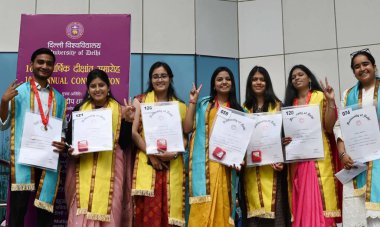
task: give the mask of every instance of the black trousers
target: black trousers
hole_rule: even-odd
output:
[[[11,191],[10,198],[10,206],[9,223],[9,227],[20,227],[24,226],[24,219],[27,212],[28,206],[29,201],[30,197],[33,193],[29,191]],[[54,214],[40,208],[36,208],[37,212],[37,227],[49,227],[53,226],[54,220]],[[37,190],[38,186],[42,171],[41,169],[34,168],[35,172],[35,186]]]

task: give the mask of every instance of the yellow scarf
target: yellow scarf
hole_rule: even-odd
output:
[[[184,204],[185,198],[185,177],[183,159],[181,154],[179,157],[170,161],[169,171],[167,171],[168,187],[168,210],[169,224],[180,226],[185,226]],[[136,195],[154,197],[155,171],[151,165],[148,165],[148,157],[144,151],[138,150],[135,162],[133,177],[132,196]],[[145,103],[151,103],[155,102],[155,95],[153,91],[146,94],[142,101]],[[186,109],[186,105],[180,102],[179,103],[180,112],[182,120],[184,120]],[[140,135],[144,138],[143,129],[140,130]],[[141,115],[140,117],[140,125],[141,123]]]
[[[334,175],[335,168],[334,168],[332,152],[330,146],[325,130],[322,128],[322,133],[324,149],[324,160],[315,161],[315,166],[317,173],[323,208],[323,212],[325,217],[341,217],[341,212],[338,206],[337,181]],[[320,115],[322,123],[322,127],[325,125],[325,119],[324,119],[326,108],[326,103],[325,98],[323,92],[317,91],[313,91],[310,99],[309,104],[320,104]],[[292,198],[292,186],[290,174],[288,174],[288,188],[289,198]],[[289,199],[290,206],[292,201]]]
[[[244,173],[245,193],[247,204],[247,218],[255,217],[268,218],[274,219],[275,217],[276,197],[277,179],[275,170],[269,165],[265,165],[265,166],[245,168]],[[281,103],[277,102],[275,106],[269,104],[268,112],[275,112],[280,111]],[[245,108],[247,111],[252,112],[252,111]]]
[[[76,168],[76,176],[77,182],[76,186],[77,194],[77,215],[84,214],[86,215],[87,219],[110,222],[111,205],[113,193],[114,173],[114,164],[116,143],[118,142],[121,122],[121,107],[115,100],[110,99],[106,108],[112,108],[112,124],[114,143],[113,151],[107,151],[82,154],[78,160]],[[88,111],[93,109],[90,100],[81,106],[80,111]]]

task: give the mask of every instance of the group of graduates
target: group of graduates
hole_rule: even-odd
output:
[[[354,168],[354,162],[346,151],[340,129],[334,91],[326,79],[322,83],[305,65],[295,65],[289,73],[284,101],[279,100],[274,91],[268,70],[260,66],[253,67],[247,78],[245,100],[242,106],[238,103],[234,75],[228,67],[218,67],[211,76],[209,96],[199,97],[202,86],[192,85],[187,106],[176,94],[173,83],[173,73],[169,65],[163,62],[156,62],[150,67],[148,89],[142,94],[121,104],[113,97],[108,75],[100,69],[94,69],[88,74],[86,84],[87,90],[81,103],[75,107],[73,111],[86,111],[102,108],[112,108],[113,151],[77,154],[71,146],[73,125],[65,120],[66,104],[64,97],[49,84],[48,80],[54,71],[55,57],[51,50],[42,47],[33,53],[31,58],[32,80],[22,83],[13,82],[2,96],[0,110],[0,130],[11,129],[10,163],[10,190],[8,208],[8,226],[22,226],[28,221],[23,219],[27,211],[29,198],[34,195],[34,205],[37,209],[37,226],[52,226],[54,221],[54,205],[60,179],[60,170],[66,167],[65,194],[68,211],[68,226],[231,226],[235,225],[252,226],[333,226],[342,221],[344,226],[380,226],[380,160],[366,163],[369,169],[342,186],[333,175],[342,168]],[[320,107],[324,153],[324,158],[320,160],[305,160],[289,164],[279,163],[258,167],[226,166],[209,159],[209,140],[218,108],[222,106],[249,113],[278,112],[283,107],[316,104]],[[50,116],[63,119],[62,141],[53,141],[54,151],[67,159],[67,165],[58,167],[56,172],[17,163],[20,152],[22,130],[24,126],[33,127],[29,122],[23,122],[26,111],[40,114],[42,123],[47,127]],[[145,142],[143,126],[140,103],[178,101],[183,131],[183,139],[187,152],[167,152],[161,149],[159,154],[147,155]],[[380,79],[376,77],[377,70],[374,58],[367,48],[353,53],[351,57],[351,67],[358,83],[343,93],[342,106],[376,104],[376,108],[380,108],[378,97]],[[291,137],[282,137],[283,148],[292,142]]]

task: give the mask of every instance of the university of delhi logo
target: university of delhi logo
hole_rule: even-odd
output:
[[[69,38],[74,39],[78,39],[82,36],[84,32],[84,28],[82,24],[78,22],[72,22],[68,24],[66,28],[66,34]]]

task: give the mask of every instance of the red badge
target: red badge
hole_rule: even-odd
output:
[[[88,144],[87,140],[81,140],[83,141],[78,141],[78,151],[80,152],[84,152],[88,151]]]
[[[167,150],[167,143],[166,139],[157,139],[157,149],[159,149],[165,151]]]
[[[219,147],[216,147],[214,151],[213,150],[213,155],[216,159],[221,160],[225,157],[226,153],[226,151],[225,151]]]
[[[261,162],[262,161],[261,152],[260,150],[254,150],[253,152],[252,150],[251,156],[252,162],[257,163],[257,162]]]

